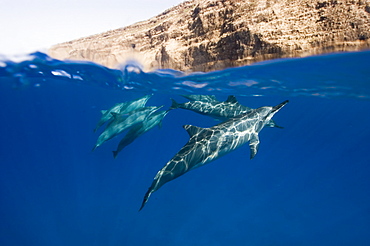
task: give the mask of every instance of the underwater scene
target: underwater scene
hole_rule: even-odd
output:
[[[167,69],[144,71],[141,65],[133,61],[112,69],[87,61],[59,61],[39,52],[17,57],[0,56],[0,103],[1,107],[0,136],[0,245],[14,246],[117,245],[283,245],[370,245],[370,51],[361,51],[265,61],[246,66],[208,72],[184,72]]]

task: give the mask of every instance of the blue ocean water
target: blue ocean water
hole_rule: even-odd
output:
[[[58,61],[42,53],[33,53],[17,60],[4,57],[0,58],[0,102],[1,108],[0,137],[0,245],[54,245],[255,245],[370,245],[370,229],[370,51],[332,54],[304,58],[272,60],[247,66],[206,73],[194,73],[169,70],[142,71],[139,64],[132,62],[114,70],[88,62]],[[228,95],[235,95],[242,104],[254,108],[277,104],[288,99],[289,103],[274,116],[274,120],[285,129],[266,128],[261,131],[259,152],[253,160],[249,160],[248,144],[205,166],[190,172],[170,182],[154,193],[143,210],[138,212],[144,195],[156,174],[188,140],[188,135],[182,127],[185,123],[207,128],[219,123],[211,118],[181,109],[172,110],[164,119],[161,129],[157,127],[143,135],[123,150],[115,160],[112,155],[121,137],[111,140],[92,152],[98,133],[92,132],[101,115],[100,111],[120,102],[132,100],[148,94],[153,94],[147,105],[170,107],[172,98],[184,103],[183,94],[209,94],[225,101]]]

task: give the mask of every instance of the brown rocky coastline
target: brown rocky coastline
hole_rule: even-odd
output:
[[[89,60],[110,67],[114,67],[130,59],[136,59],[144,65],[145,69],[168,68],[185,71],[207,71],[235,66],[247,65],[259,61],[276,58],[297,57],[341,51],[358,51],[370,48],[370,0],[251,0],[247,1],[194,0],[187,1],[152,18],[126,27],[56,45],[50,48],[49,55],[58,59]]]

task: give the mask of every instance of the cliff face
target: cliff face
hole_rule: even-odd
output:
[[[146,69],[159,68],[170,68],[179,70],[206,71],[234,66],[244,65],[268,59],[286,57],[296,57],[338,51],[354,51],[370,48],[370,0],[253,0],[245,1],[235,0],[231,1],[223,0],[195,0],[185,2],[164,12],[156,17],[119,29],[53,46],[49,51],[49,55],[58,59],[67,59],[90,60],[110,67],[114,67],[129,59],[135,59],[142,63]]]

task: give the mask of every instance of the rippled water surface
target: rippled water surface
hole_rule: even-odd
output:
[[[125,64],[119,69],[111,69],[88,62],[64,61],[55,60],[39,52],[19,58],[0,57],[0,100],[1,110],[0,133],[0,245],[239,245],[367,245],[370,240],[370,153],[370,99],[370,51],[352,53],[341,53],[303,58],[272,60],[248,66],[205,73],[187,73],[170,70],[142,71],[137,63]],[[112,154],[121,138],[117,136],[95,150],[91,151],[102,129],[95,133],[93,131],[101,115],[100,111],[111,107],[117,103],[133,100],[152,93],[147,106],[163,106],[163,111],[171,106],[171,98],[180,103],[189,101],[180,95],[197,94],[215,95],[219,101],[225,101],[229,95],[235,95],[240,103],[249,107],[273,106],[285,100],[291,101],[272,118],[284,128],[266,128],[261,131],[259,151],[254,159],[250,160],[248,144],[205,166],[190,172],[168,183],[153,194],[144,209],[138,212],[144,195],[156,174],[184,145],[189,138],[182,126],[188,124],[210,128],[220,122],[206,116],[182,109],[172,109],[163,120],[162,127],[155,127],[138,138],[128,146],[114,159]]]

